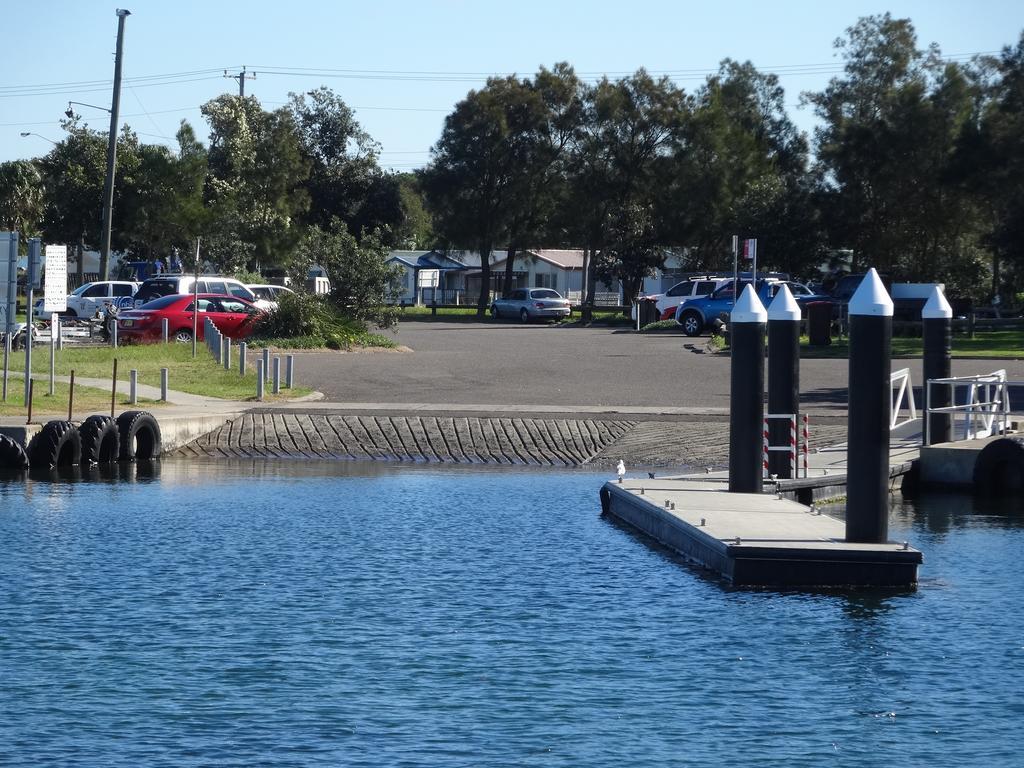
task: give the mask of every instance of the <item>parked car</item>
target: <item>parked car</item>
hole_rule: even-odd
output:
[[[655,300],[658,313],[660,319],[671,319],[675,314],[675,308],[684,301],[688,299],[706,296],[722,285],[728,282],[728,278],[720,278],[712,276],[702,276],[698,277],[691,277],[672,286],[669,290],[662,294],[652,294],[640,298],[651,300]],[[637,307],[634,302],[631,312],[632,319],[636,320]]]
[[[571,313],[571,307],[570,302],[553,289],[541,288],[526,288],[514,290],[510,296],[495,300],[492,304],[490,310],[492,317],[517,317],[524,323],[537,318],[551,318],[568,317]]]
[[[67,295],[67,310],[62,315],[74,318],[87,318],[92,317],[107,304],[124,305],[130,305],[134,296],[141,284],[137,282],[125,281],[97,281],[84,284]],[[34,311],[39,317],[44,314],[44,301],[41,299],[34,304]]]
[[[683,328],[684,333],[689,336],[699,335],[709,323],[723,315],[727,316],[732,310],[734,303],[733,281],[729,280],[709,296],[688,300],[677,308],[676,320]],[[784,283],[789,286],[798,304],[803,309],[806,304],[814,301],[827,300],[829,296],[814,294],[803,284],[769,278],[757,280],[757,295],[766,308]],[[740,285],[744,287],[750,282],[741,280]]]
[[[196,277],[187,275],[165,275],[146,279],[136,291],[134,306],[138,308],[154,299],[165,296],[194,293]],[[230,295],[255,304],[257,296],[247,287],[235,278],[211,275],[200,275],[197,293],[204,294]]]
[[[267,311],[277,309],[279,297],[285,293],[295,293],[291,289],[281,285],[263,284],[248,284],[247,286],[253,293],[256,297],[255,305]]]
[[[169,338],[182,343],[191,342],[193,329],[193,302],[195,297],[191,294],[175,294],[157,298],[136,309],[122,311],[118,316],[118,335],[122,340],[143,342],[160,340],[162,336],[162,319],[167,317]],[[253,329],[254,321],[264,312],[250,302],[230,295],[200,294],[198,298],[199,312],[197,327],[199,340],[204,340],[204,318],[210,318],[224,335],[236,340],[248,337]]]

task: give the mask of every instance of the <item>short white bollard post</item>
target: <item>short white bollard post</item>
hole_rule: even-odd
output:
[[[256,361],[256,397],[257,401],[263,401],[264,397],[264,385],[265,381],[263,364],[263,360],[261,359]]]
[[[230,337],[224,336],[223,339],[223,364],[225,370],[230,370],[231,366],[231,341]]]
[[[167,402],[168,398],[169,380],[169,368],[161,368],[161,401]]]
[[[281,359],[278,355],[273,358],[272,375],[272,390],[273,394],[279,394],[280,390]]]
[[[241,376],[245,376],[247,349],[247,342],[240,342],[239,347],[239,373]]]
[[[168,318],[162,318],[161,322],[162,340],[164,344],[167,344],[169,340],[169,323]]]
[[[129,374],[130,394],[130,404],[135,405],[137,404],[137,383],[138,373],[137,369],[131,369]]]
[[[294,355],[290,354],[286,356],[286,360],[285,387],[289,389],[293,389],[294,379]]]
[[[269,348],[264,347],[262,351],[262,358],[264,378],[265,380],[269,380],[270,374],[270,352]]]

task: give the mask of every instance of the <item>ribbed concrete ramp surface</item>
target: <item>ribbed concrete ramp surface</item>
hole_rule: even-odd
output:
[[[634,422],[621,420],[449,417],[249,412],[173,453],[182,457],[303,457],[426,462],[574,466],[590,462],[634,426]]]

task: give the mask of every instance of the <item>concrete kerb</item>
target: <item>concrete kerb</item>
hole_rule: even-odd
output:
[[[160,425],[164,450],[171,451],[216,429],[255,407],[268,405],[245,401],[233,401],[169,390],[167,403],[156,403],[140,406],[146,410],[152,410]],[[0,434],[5,434],[27,445],[36,432],[42,428],[42,423],[25,424],[24,417],[20,415],[0,417]],[[161,388],[138,383],[136,392],[140,398],[160,400]],[[76,377],[76,384],[103,389],[109,388],[110,380],[84,377]],[[322,393],[314,392],[305,396],[288,400],[290,404],[312,402],[323,397]],[[129,394],[129,382],[117,381],[117,393]],[[83,412],[74,413],[75,420],[80,421],[90,414]],[[59,381],[68,382],[70,377],[54,377]],[[121,410],[130,410],[133,406],[122,406]],[[38,419],[43,422],[50,419]]]

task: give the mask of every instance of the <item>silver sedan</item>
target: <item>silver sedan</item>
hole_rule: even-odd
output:
[[[555,318],[568,317],[571,313],[571,306],[569,301],[561,296],[557,291],[545,288],[525,288],[515,290],[507,297],[496,299],[492,304],[490,309],[492,317],[517,317],[524,323],[537,318]]]

